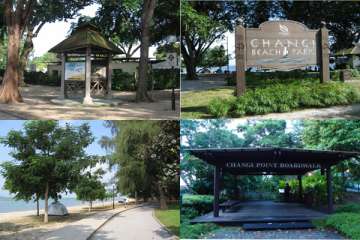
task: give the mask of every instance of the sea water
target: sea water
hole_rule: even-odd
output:
[[[17,201],[10,197],[0,197],[0,213],[5,213],[19,211],[27,211],[36,210],[36,202],[32,201],[27,202],[22,200]],[[67,207],[76,206],[87,204],[87,203],[78,200],[74,198],[63,198],[59,200],[59,201]],[[44,209],[44,200],[39,200],[40,209]],[[51,199],[49,199],[49,204],[50,204],[54,201]]]

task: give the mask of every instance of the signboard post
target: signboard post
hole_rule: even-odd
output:
[[[235,37],[236,57],[236,76],[237,80],[236,95],[239,96],[243,94],[246,88],[245,71],[247,67],[255,67],[263,69],[270,69],[274,70],[287,71],[313,65],[320,65],[320,74],[321,82],[325,82],[329,80],[329,58],[328,31],[323,23],[322,29],[316,30],[309,29],[303,24],[298,22],[287,20],[269,21],[260,24],[259,28],[245,28],[241,25],[236,27]]]

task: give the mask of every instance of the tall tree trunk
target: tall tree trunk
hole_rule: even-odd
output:
[[[49,184],[47,181],[45,189],[45,204],[44,219],[44,223],[48,223],[48,200],[49,188]]]
[[[92,201],[90,199],[89,204],[88,212],[89,210],[89,213],[92,209]]]
[[[29,56],[33,49],[33,39],[34,35],[33,32],[33,28],[28,28],[28,30],[24,44],[20,57],[19,64],[19,86],[23,86],[25,85],[24,78],[24,72],[26,67],[28,63]]]
[[[135,195],[135,204],[138,204],[138,195],[136,190]]]
[[[185,65],[187,73],[186,76],[186,80],[197,80],[198,78],[196,71],[197,64],[197,58],[195,54],[193,49],[189,49],[189,54],[187,51],[184,45],[186,44],[186,41],[182,41],[181,50]]]
[[[16,25],[9,28],[8,33],[8,49],[7,53],[8,55],[8,59],[6,68],[2,84],[0,88],[0,102],[5,103],[15,103],[22,102],[22,98],[19,91],[18,87],[19,81],[19,73],[18,69],[19,59],[20,44],[21,32],[20,26]]]
[[[160,182],[158,185],[159,195],[160,205],[160,209],[164,210],[168,208],[167,205],[166,198],[163,187],[162,186]]]
[[[139,78],[137,84],[136,101],[152,101],[151,97],[149,96],[147,91],[148,75],[148,68],[149,62],[148,58],[149,54],[150,38],[150,28],[156,3],[156,0],[144,0],[143,4],[143,8],[141,24],[141,42],[140,53],[139,74]]]
[[[186,76],[186,80],[197,80],[198,78],[196,71],[196,66],[194,62],[195,61],[191,61],[194,59],[191,59],[188,63],[187,65],[186,63],[186,72],[187,70]]]
[[[37,216],[39,216],[40,215],[39,210],[39,194],[36,194],[36,198],[37,210]]]

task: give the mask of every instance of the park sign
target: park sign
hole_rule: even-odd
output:
[[[319,30],[310,30],[303,24],[298,22],[287,20],[282,20],[278,21],[267,21],[263,23],[257,28],[245,28],[241,25],[237,26],[235,35],[237,83],[237,94],[238,96],[245,92],[245,72],[247,67],[255,67],[261,69],[267,69],[285,71],[316,65],[320,66],[321,76],[321,81],[324,82],[329,79],[329,58],[328,35],[328,31],[325,27],[325,23]]]

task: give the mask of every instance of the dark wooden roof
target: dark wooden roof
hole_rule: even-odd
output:
[[[86,24],[79,26],[69,37],[58,44],[49,50],[49,52],[60,53],[68,52],[71,53],[85,53],[87,47],[91,47],[93,53],[108,53],[121,54],[122,52],[117,46],[103,36],[102,36],[97,27],[87,22]]]
[[[203,160],[210,164],[218,166],[226,171],[234,174],[255,175],[279,174],[288,175],[295,175],[304,174],[307,172],[328,167],[329,166],[335,165],[341,161],[355,157],[360,156],[359,152],[332,151],[326,150],[317,150],[290,148],[226,148],[224,149],[192,149],[188,150],[190,153],[198,158]]]

